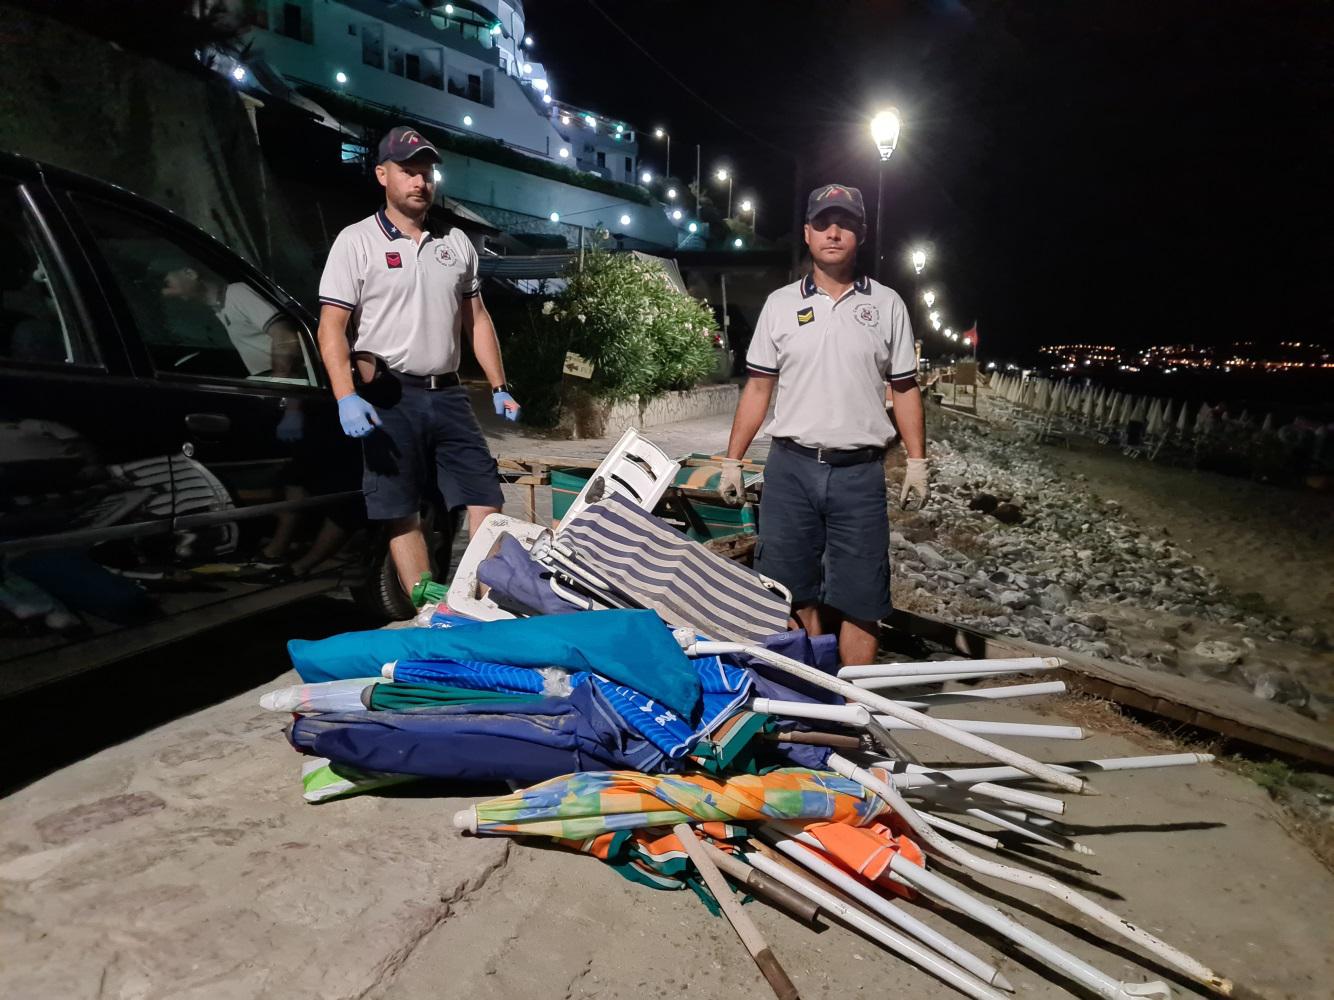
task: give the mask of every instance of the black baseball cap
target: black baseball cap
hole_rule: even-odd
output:
[[[853,215],[861,222],[865,223],[865,210],[862,194],[858,188],[837,184],[827,184],[811,192],[808,198],[806,217],[806,221],[810,222],[821,212],[835,208],[843,209]]]
[[[424,154],[429,155],[434,162],[441,162],[441,157],[438,151],[416,128],[406,125],[393,127],[379,142],[377,163],[384,163],[390,161],[401,163]]]

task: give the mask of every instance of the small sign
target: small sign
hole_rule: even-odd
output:
[[[594,371],[594,365],[578,354],[573,352],[568,352],[564,358],[563,373],[585,379],[590,379]]]

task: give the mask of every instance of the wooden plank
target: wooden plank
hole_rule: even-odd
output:
[[[1127,706],[1329,768],[1334,768],[1334,730],[1280,705],[1253,697],[1247,690],[1233,685],[1162,673],[1012,637],[997,636],[931,616],[895,610],[886,624],[952,648],[974,659],[1025,656],[1058,656],[1066,662],[1066,668],[1058,672],[1072,689],[1112,700]]]

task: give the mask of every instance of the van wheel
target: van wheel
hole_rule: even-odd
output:
[[[353,595],[359,605],[370,614],[389,621],[403,621],[415,617],[416,611],[409,597],[401,587],[388,545],[388,533],[383,529],[377,529],[371,541],[364,583],[352,589]],[[422,513],[433,580],[447,582],[452,571],[452,547],[463,523],[464,510],[444,512],[433,508]]]

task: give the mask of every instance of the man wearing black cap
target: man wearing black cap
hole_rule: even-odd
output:
[[[497,468],[457,374],[463,334],[469,335],[475,356],[491,384],[495,413],[516,420],[520,408],[509,393],[494,325],[481,297],[475,248],[458,228],[438,236],[425,230],[427,212],[433,202],[439,152],[414,128],[398,125],[381,140],[375,174],[385,193],[385,205],[371,216],[344,229],[333,243],[321,281],[319,343],[346,435],[364,439],[364,491],[369,518],[390,522],[390,549],[405,593],[430,569],[419,517],[424,497],[438,491],[449,509],[467,506],[471,531],[503,505]],[[390,395],[365,398],[372,391],[354,385],[350,356],[351,348],[377,356],[393,389]]]
[[[900,505],[918,507],[928,496],[923,401],[916,380],[916,356],[907,308],[897,293],[855,270],[856,252],[865,235],[865,211],[859,189],[830,183],[809,196],[804,236],[812,261],[812,272],[768,296],[747,354],[748,380],[741,394],[728,445],[721,483],[724,498],[741,501],[740,461],[762,426],[776,386],[778,391],[773,419],[766,429],[773,441],[765,471],[755,568],[792,591],[795,618],[812,635],[838,628],[840,658],[845,665],[872,663],[877,650],[877,622],[889,613],[889,535],[883,458],[897,432],[909,457]],[[884,409],[886,382],[893,401],[897,430]]]

